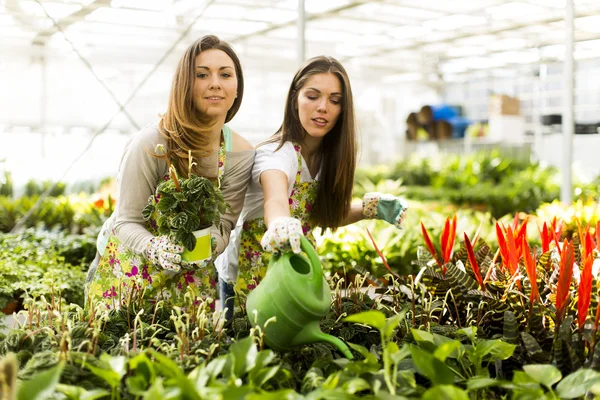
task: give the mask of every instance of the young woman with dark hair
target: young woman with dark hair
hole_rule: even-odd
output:
[[[371,193],[365,195],[362,203],[351,204],[357,156],[357,138],[352,91],[348,76],[342,65],[335,58],[320,56],[306,61],[293,78],[287,97],[282,125],[272,138],[264,144],[258,146],[250,184],[241,218],[242,222],[232,234],[230,245],[216,262],[220,280],[221,296],[228,311],[226,315],[229,320],[232,316],[234,287],[241,292],[252,289],[265,273],[271,253],[292,249],[295,253],[300,253],[300,239],[303,234],[313,243],[312,230],[316,226],[334,229],[367,218],[379,218],[400,227],[407,206],[402,200],[393,196]]]

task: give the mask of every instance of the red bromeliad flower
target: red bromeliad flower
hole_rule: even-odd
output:
[[[560,325],[565,314],[566,308],[569,302],[570,293],[569,289],[573,274],[574,258],[574,250],[572,242],[565,240],[562,247],[560,262],[560,266],[556,296],[557,322],[556,325]]]
[[[596,237],[596,245],[599,252],[600,250],[600,219],[599,221],[598,219],[595,233]]]
[[[548,227],[546,222],[544,222],[542,230],[539,230],[542,243],[542,255],[550,250],[550,244],[554,236],[553,234],[549,232]]]
[[[469,261],[475,275],[477,281],[482,291],[486,291],[480,269],[474,254],[473,247],[466,233],[464,233],[464,239],[467,252]]]
[[[421,221],[421,228],[427,248],[428,248],[432,256],[445,274],[446,270],[445,264],[449,262],[452,256],[456,235],[457,216],[455,214],[451,220],[448,216],[445,222],[440,239],[441,241],[441,252],[442,259],[440,259],[427,230],[423,223]]]
[[[533,305],[535,300],[539,300],[539,294],[537,284],[536,256],[531,251],[526,238],[522,238],[522,252],[524,259],[526,270],[530,283],[531,287],[530,298],[530,304]]]
[[[426,228],[422,222],[421,221],[421,226],[422,234],[423,234],[426,245],[432,256],[440,267],[443,269],[443,265],[441,263],[438,257],[437,252],[431,240],[428,232]]]
[[[583,266],[583,269],[578,290],[578,314],[577,314],[580,332],[582,330],[586,320],[591,299],[592,279],[592,275],[593,253],[586,256]]]
[[[503,267],[509,271],[511,275],[514,275],[518,269],[520,254],[517,250],[517,246],[512,227],[504,228],[498,221],[496,224],[496,230]],[[522,235],[518,235],[522,238],[526,237]],[[521,246],[519,243],[519,249]]]
[[[553,237],[557,247],[560,249],[560,238],[562,233],[563,221],[557,222],[557,219],[555,215],[551,223]]]

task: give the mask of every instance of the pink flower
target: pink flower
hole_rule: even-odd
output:
[[[125,273],[126,276],[131,277],[136,276],[138,273],[138,268],[137,266],[133,266],[131,270],[131,273]]]
[[[152,278],[148,272],[148,267],[149,266],[145,265],[144,266],[142,269],[142,277],[145,281],[146,279],[151,285],[152,283]]]
[[[187,271],[184,277],[185,278],[185,282],[189,284],[195,282],[194,277],[194,272],[192,271]]]

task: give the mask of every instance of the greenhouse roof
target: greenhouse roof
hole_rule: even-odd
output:
[[[565,24],[565,0],[529,0],[525,1],[473,0],[438,1],[433,0],[305,0],[306,55],[329,54],[345,62],[352,62],[371,71],[379,71],[391,80],[413,80],[424,72],[440,76],[479,69],[502,68],[508,65],[533,63],[542,60],[559,60],[564,56]],[[4,61],[42,56],[49,59],[81,56],[93,64],[154,64],[175,45],[173,53],[177,55],[196,37],[212,32],[229,41],[241,52],[246,63],[276,69],[280,65],[297,65],[297,0],[5,0],[0,7],[0,48]],[[600,53],[600,0],[575,0],[575,59],[597,57]]]

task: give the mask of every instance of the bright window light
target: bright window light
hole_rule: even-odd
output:
[[[238,35],[245,35],[268,28],[268,24],[264,22],[237,20],[213,18],[209,18],[207,19],[203,18],[195,24],[194,28],[203,32],[209,32],[217,34],[226,33]]]
[[[528,41],[522,38],[503,38],[499,39],[489,42],[489,48],[493,50],[504,50],[519,49],[527,47]]]
[[[561,9],[559,8],[565,8],[566,2],[566,0],[528,0],[529,3],[537,4],[541,5],[545,7]]]
[[[243,19],[246,14],[248,13],[248,9],[244,7],[235,5],[222,5],[217,3],[213,3],[212,5],[207,8],[203,15],[203,18],[220,18],[222,19],[227,18],[235,20]]]
[[[46,16],[44,9],[53,19],[57,20],[67,16],[82,8],[80,4],[67,4],[56,2],[43,2],[43,9],[36,1],[20,1],[19,5],[25,13],[34,16]]]
[[[265,8],[256,9],[246,10],[245,17],[250,20],[261,21],[265,21],[271,23],[281,23],[294,20],[297,18],[297,12],[289,10],[270,7]]]
[[[457,57],[474,56],[481,55],[485,54],[485,47],[481,46],[452,46],[448,48],[447,53],[448,57]]]
[[[422,78],[422,74],[420,73],[403,73],[401,74],[388,75],[382,79],[383,82],[389,84],[389,83],[406,82],[417,82],[421,80]]]
[[[387,33],[395,38],[402,39],[414,38],[426,35],[430,33],[431,29],[427,27],[414,25],[407,25],[393,28],[387,32]]]
[[[351,2],[348,0],[305,0],[305,11],[308,13],[323,13],[342,6],[349,4]],[[277,2],[277,6],[282,8],[290,10],[297,10],[298,4],[298,0],[281,0]]]
[[[156,11],[160,11],[164,10],[168,8],[173,4],[173,0],[142,0],[144,1],[136,0],[111,0],[111,6],[115,8],[132,8],[144,10]]]
[[[450,15],[434,20],[424,22],[424,26],[429,28],[443,31],[447,31],[459,29],[466,26],[473,26],[484,25],[487,23],[487,19],[483,17],[469,15],[456,14]]]
[[[491,18],[498,20],[513,19],[517,16],[528,16],[544,14],[548,12],[548,8],[538,5],[521,2],[509,2],[496,6],[487,8],[485,11]]]
[[[173,24],[169,17],[163,13],[147,11],[123,9],[103,8],[99,8],[94,11],[85,17],[86,20],[92,21],[121,24],[131,24],[132,22],[138,25],[154,27],[167,27]]]
[[[595,16],[590,16],[578,18],[575,21],[575,26],[577,30],[581,30],[583,31],[596,33],[600,33],[600,15],[593,15]]]

